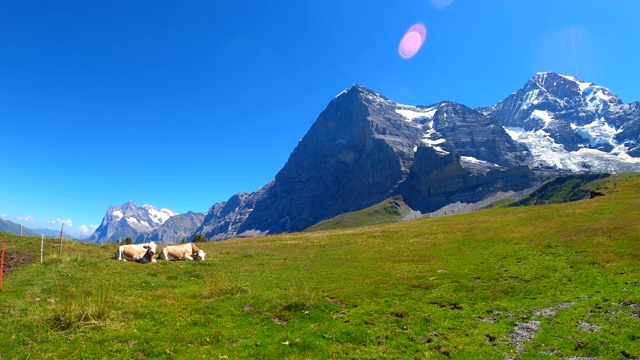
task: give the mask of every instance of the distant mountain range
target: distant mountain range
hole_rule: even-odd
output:
[[[0,232],[5,232],[17,235],[30,236],[38,236],[43,235],[46,237],[59,237],[61,230],[57,230],[37,228],[29,228],[21,225],[4,219],[0,219]],[[67,239],[71,237],[70,233],[64,233],[64,238]]]
[[[449,213],[472,209],[474,205],[503,197],[517,197],[551,176],[574,173],[640,171],[640,103],[625,104],[606,88],[573,77],[549,72],[536,74],[519,90],[493,106],[473,109],[461,104],[446,101],[427,106],[402,105],[358,84],[347,88],[332,100],[294,150],[287,162],[271,182],[253,192],[238,193],[227,201],[214,204],[206,214],[178,214],[166,209],[158,210],[149,204],[138,208],[132,203],[109,208],[103,222],[89,240],[100,243],[131,237],[137,241],[159,240],[171,242],[200,233],[215,240],[303,230],[323,220],[369,207],[398,195],[414,213]]]
[[[26,236],[33,236],[37,234],[36,232],[23,226],[22,229],[20,224],[14,223],[10,221],[6,220],[0,218],[0,232],[5,232],[18,235],[22,234]]]
[[[125,239],[130,237],[135,243],[146,242],[152,240],[163,243],[177,243],[191,236],[204,220],[204,215],[191,212],[184,214],[178,214],[166,208],[158,209],[152,205],[146,204],[139,207],[135,205],[132,200],[122,205],[109,207],[101,224],[87,240],[91,242],[99,243],[114,242]]]

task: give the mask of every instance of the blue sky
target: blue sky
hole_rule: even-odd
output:
[[[345,88],[356,82],[404,104],[427,105],[448,99],[474,107],[494,104],[518,89],[538,71],[555,71],[606,86],[628,103],[640,100],[639,1],[589,0],[430,0],[410,1],[342,0],[180,1],[90,0],[62,1],[0,0],[0,216],[33,228],[58,228],[66,221],[65,229],[88,236],[104,215],[108,207],[132,200],[139,205],[147,203],[179,212],[202,211],[240,191],[254,191],[272,179],[328,102]],[[420,51],[410,59],[401,58],[397,48],[407,29],[421,22],[428,32]]]

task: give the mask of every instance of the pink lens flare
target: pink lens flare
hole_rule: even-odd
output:
[[[427,30],[424,25],[419,23],[414,25],[406,32],[399,45],[398,51],[400,56],[405,59],[409,59],[413,57],[420,49],[422,45],[426,39],[427,34]]]

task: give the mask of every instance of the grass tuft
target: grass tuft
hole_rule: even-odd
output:
[[[218,274],[214,279],[208,278],[205,281],[204,287],[201,293],[201,297],[205,299],[209,299],[221,296],[232,296],[249,293],[249,291],[246,288],[240,285],[236,284],[231,281],[227,275],[223,274]]]
[[[52,307],[52,314],[49,320],[49,325],[51,329],[59,331],[65,331],[77,329],[88,326],[96,326],[101,324],[108,320],[115,303],[114,296],[110,293],[102,291],[95,294],[81,294],[68,292],[58,299],[49,297],[48,301]]]

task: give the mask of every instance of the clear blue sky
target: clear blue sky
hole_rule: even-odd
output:
[[[555,71],[606,86],[626,102],[640,101],[640,1],[588,0],[434,0],[406,1],[384,0],[240,0],[176,1],[96,0],[58,1],[0,0],[0,216],[33,228],[60,228],[60,221],[69,221],[65,228],[77,234],[99,224],[108,207],[132,200],[139,205],[147,203],[181,212],[205,212],[214,203],[226,200],[234,193],[255,190],[272,179],[328,102],[345,88],[357,82],[403,104],[428,105],[446,99],[474,107],[494,104],[521,87],[537,71]],[[420,22],[427,28],[427,39],[413,59],[402,59],[397,47],[409,27]]]

